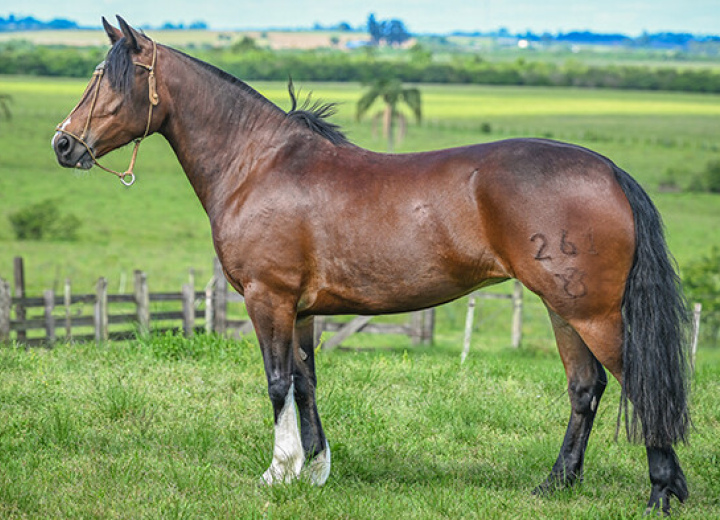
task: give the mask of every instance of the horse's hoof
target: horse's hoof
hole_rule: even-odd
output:
[[[662,516],[666,517],[671,516],[671,498],[674,497],[682,504],[689,496],[686,479],[680,469],[677,476],[669,486],[653,485],[651,491],[651,495],[648,501],[644,516]]]
[[[671,516],[670,509],[670,497],[664,493],[660,494],[652,493],[643,516],[652,516],[667,517]]]
[[[331,468],[331,454],[329,446],[326,441],[325,449],[314,457],[311,461],[306,464],[305,470],[307,477],[312,484],[316,486],[321,486],[325,484],[329,476]]]
[[[644,510],[643,516],[648,516],[667,517],[671,516],[670,512],[670,508],[669,499],[659,500],[659,503],[648,504],[645,511]]]
[[[531,495],[540,496],[546,496],[552,494],[556,488],[547,480],[541,484],[534,488]]]
[[[535,488],[532,492],[533,495],[538,496],[548,496],[556,491],[569,488],[582,481],[582,477],[570,476],[562,476],[551,473],[546,480]]]

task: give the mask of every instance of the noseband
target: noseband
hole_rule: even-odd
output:
[[[142,63],[133,61],[134,65],[144,68],[148,71],[149,107],[147,123],[143,136],[134,140],[135,144],[130,163],[127,170],[121,173],[101,165],[90,147],[85,141],[95,107],[100,88],[100,84],[105,70],[105,63],[100,63],[93,74],[93,78],[97,78],[95,83],[94,90],[89,113],[81,135],[78,136],[66,130],[61,126],[57,126],[56,130],[72,137],[82,144],[86,149],[92,160],[93,164],[110,173],[117,175],[123,184],[130,187],[135,181],[135,175],[133,171],[140,143],[148,134],[150,129],[154,107],[158,104],[159,100],[156,87],[155,68],[157,56],[157,47],[155,41],[151,39],[153,48],[151,65],[147,65]],[[125,179],[129,176],[129,180]]]

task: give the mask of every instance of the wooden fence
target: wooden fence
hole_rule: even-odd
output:
[[[514,348],[518,348],[522,340],[523,293],[523,285],[515,279],[512,294],[501,294],[481,292],[479,291],[473,293],[469,296],[465,327],[463,350],[461,356],[461,364],[465,361],[469,352],[475,314],[476,299],[492,299],[509,300],[512,304],[513,309],[511,333],[511,343]]]
[[[111,339],[122,339],[146,334],[151,330],[159,332],[181,328],[186,336],[194,335],[197,327],[196,310],[199,302],[206,300],[207,292],[196,292],[191,284],[184,284],[180,293],[153,293],[149,291],[147,277],[143,271],[134,271],[134,290],[132,294],[109,294],[107,281],[104,277],[98,278],[93,294],[73,294],[70,281],[66,280],[62,294],[57,294],[52,290],[46,290],[41,297],[30,297],[25,293],[23,259],[15,258],[15,295],[13,296],[9,282],[0,279],[0,342],[14,341],[28,346],[41,345],[51,345],[57,341],[105,341]],[[205,328],[212,331],[213,320],[207,321],[208,312],[213,308],[213,303],[205,301]],[[151,303],[159,303],[158,307],[167,307],[162,302],[168,302],[179,310],[163,310],[151,311]],[[165,323],[162,327],[150,326],[159,322]]]
[[[228,304],[244,302],[242,296],[229,289],[218,260],[214,262],[213,277],[203,291],[195,291],[193,275],[190,283],[184,284],[180,292],[150,293],[146,274],[139,270],[134,272],[134,289],[132,294],[109,294],[106,278],[98,278],[95,292],[91,294],[73,294],[70,280],[65,281],[62,295],[47,289],[40,298],[26,295],[24,265],[21,257],[14,260],[14,295],[8,282],[0,279],[0,343],[12,341],[26,345],[51,345],[57,341],[101,341],[130,338],[148,333],[182,329],[187,337],[199,332],[241,335],[252,333],[254,329],[249,319],[232,319],[228,317]],[[327,317],[316,317],[315,333],[317,341],[324,331],[336,333],[323,343],[325,349],[335,348],[356,332],[408,335],[414,344],[431,344],[434,331],[434,309],[411,313],[408,324],[369,323],[372,317],[359,316],[346,323],[339,323]]]

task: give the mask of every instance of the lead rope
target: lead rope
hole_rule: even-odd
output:
[[[135,145],[132,154],[130,163],[127,170],[122,173],[111,169],[100,164],[90,147],[85,141],[98,96],[101,81],[104,74],[104,64],[98,67],[92,77],[97,77],[90,109],[82,134],[77,136],[70,132],[59,126],[55,130],[71,136],[83,145],[89,154],[94,164],[105,171],[116,175],[125,186],[130,186],[134,183],[136,178],[133,172],[140,144],[147,136],[150,130],[153,112],[153,108],[159,103],[159,98],[156,87],[155,68],[157,56],[157,47],[155,41],[151,39],[153,47],[152,61],[150,66],[139,62],[132,62],[137,66],[144,68],[148,71],[149,108],[148,113],[148,117],[145,131],[142,137],[134,140]],[[129,180],[125,179],[129,176]]]

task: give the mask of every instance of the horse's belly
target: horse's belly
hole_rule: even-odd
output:
[[[332,273],[326,273],[321,284],[308,290],[301,302],[300,310],[307,314],[382,314],[412,311],[431,307],[454,300],[480,287],[500,282],[508,278],[492,261],[463,262],[459,265],[447,258],[431,263],[415,258],[405,258],[364,264],[352,263],[337,267]]]

